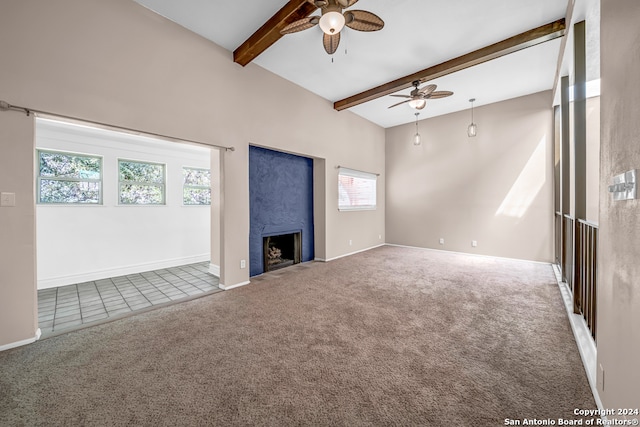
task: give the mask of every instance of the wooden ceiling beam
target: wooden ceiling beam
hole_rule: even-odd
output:
[[[318,8],[306,0],[290,0],[259,29],[254,33],[233,52],[234,61],[240,65],[245,66],[253,60],[282,37],[279,31],[289,24],[299,19],[303,19],[311,14]]]
[[[565,19],[563,18],[556,21],[522,33],[499,42],[450,60],[384,84],[344,99],[334,102],[334,109],[340,111],[399,91],[411,87],[413,82],[417,80],[424,82],[432,80],[506,55],[563,36],[566,30]]]

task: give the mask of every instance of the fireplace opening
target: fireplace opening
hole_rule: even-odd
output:
[[[264,272],[271,271],[290,266],[301,262],[301,231],[293,233],[263,237]]]

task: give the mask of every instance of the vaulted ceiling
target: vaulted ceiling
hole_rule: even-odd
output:
[[[333,56],[326,53],[322,43],[322,30],[317,27],[281,37],[278,30],[286,23],[305,15],[320,15],[320,11],[309,3],[301,0],[254,0],[232,1],[206,0],[135,0],[141,4],[230,51],[230,59],[242,64],[252,62],[332,102],[337,110],[347,109],[385,128],[413,121],[415,111],[407,105],[387,109],[400,100],[388,94],[409,94],[412,81],[417,79],[438,85],[438,90],[451,90],[454,96],[428,101],[426,108],[420,111],[420,119],[436,116],[470,108],[469,99],[476,98],[475,107],[553,88],[568,0],[360,0],[347,10],[366,10],[374,13],[385,21],[384,29],[376,32],[360,32],[344,28],[339,48]]]

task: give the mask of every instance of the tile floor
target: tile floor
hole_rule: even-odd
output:
[[[48,289],[38,290],[38,320],[43,336],[78,328],[87,324],[101,322],[117,316],[124,316],[138,310],[154,306],[190,298],[201,294],[222,291],[218,286],[219,279],[208,273],[209,261],[170,268],[129,275]]]

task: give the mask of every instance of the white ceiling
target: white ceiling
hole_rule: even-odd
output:
[[[340,100],[387,82],[416,72],[564,17],[568,0],[361,0],[351,8],[374,12],[386,22],[382,31],[366,33],[344,28],[339,50],[332,56],[327,55],[322,46],[322,32],[318,27],[285,36],[255,59],[254,63],[332,102]],[[469,98],[476,98],[475,107],[553,88],[561,39],[556,39],[435,80],[439,90],[453,90],[453,96],[428,102],[427,107],[420,112],[420,120],[469,108]],[[232,52],[285,4],[287,0],[252,0],[234,1],[210,0],[134,0],[141,4]],[[405,105],[387,109],[400,99],[386,96],[349,109],[355,113],[385,128],[415,121],[414,110]]]

